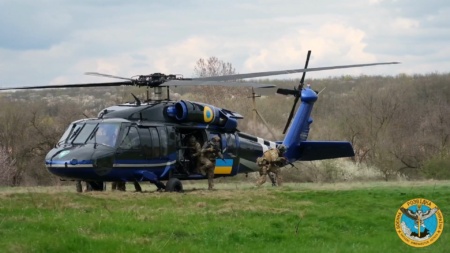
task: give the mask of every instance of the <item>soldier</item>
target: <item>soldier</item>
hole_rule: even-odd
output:
[[[112,182],[112,190],[126,191],[126,182],[118,181],[116,182]]]
[[[257,158],[257,164],[260,168],[260,177],[257,182],[257,186],[260,186],[266,182],[266,177],[269,173],[269,179],[270,177],[273,186],[281,186],[281,181],[280,168],[286,164],[287,160],[283,156],[284,152],[286,151],[286,147],[282,144],[275,148],[277,149],[273,148],[268,150],[264,153],[262,157]],[[273,178],[270,174],[270,172],[274,174]]]
[[[80,193],[83,192],[88,192],[92,191],[92,189],[91,185],[87,182],[79,180],[76,180],[76,191]],[[82,182],[86,183],[85,184],[84,190],[83,187]]]
[[[135,191],[138,192],[142,192],[142,189],[138,181],[135,180],[133,183],[135,188]]]
[[[189,171],[195,173],[199,173],[198,169],[202,150],[200,143],[196,140],[195,136],[191,135],[189,138],[187,153],[187,157],[190,161],[190,164],[189,169],[193,171]]]
[[[83,190],[81,180],[77,180],[76,183],[76,191],[80,193],[84,191]]]
[[[277,183],[276,179],[277,181],[276,176],[276,174],[272,172],[269,172],[268,174],[270,181],[271,179],[272,186],[277,186]]]
[[[210,141],[205,143],[202,148],[201,153],[201,157],[200,162],[201,166],[199,169],[202,174],[203,175],[207,175],[208,177],[208,190],[213,190],[214,184],[213,182],[214,178],[214,170],[215,166],[216,158],[219,157],[223,160],[223,156],[220,149],[220,137],[216,136],[210,139]]]

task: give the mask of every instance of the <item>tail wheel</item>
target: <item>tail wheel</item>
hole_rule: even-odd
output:
[[[183,192],[183,187],[181,181],[177,178],[170,178],[166,185],[165,191],[166,190],[168,192]]]

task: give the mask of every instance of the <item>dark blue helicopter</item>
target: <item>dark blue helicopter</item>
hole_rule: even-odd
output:
[[[304,69],[299,69],[188,79],[173,75],[165,75],[160,73],[139,76],[135,79],[95,73],[86,74],[112,77],[126,80],[119,82],[75,84],[6,88],[0,90],[112,86],[131,85],[151,87],[155,89],[155,94],[161,94],[164,87],[187,85],[217,85],[262,88],[270,88],[275,86],[257,83],[232,81],[247,78],[296,73],[304,73],[297,89],[278,89],[277,93],[294,96],[295,100],[284,131],[286,134],[284,140],[275,142],[238,131],[238,120],[243,118],[240,114],[225,109],[202,103],[182,100],[174,101],[158,97],[150,101],[142,102],[135,97],[137,102],[113,106],[102,110],[97,118],[82,119],[71,123],[54,148],[46,155],[45,162],[49,172],[64,179],[87,181],[94,190],[103,190],[103,182],[110,181],[135,182],[148,181],[167,191],[183,191],[181,180],[206,179],[203,175],[193,172],[193,164],[186,155],[187,138],[194,135],[201,144],[216,136],[220,137],[220,148],[223,154],[224,159],[217,159],[214,173],[216,177],[234,176],[239,173],[246,173],[258,171],[256,160],[263,152],[280,144],[284,144],[287,148],[285,156],[290,162],[319,160],[355,156],[350,142],[311,141],[307,140],[312,120],[310,116],[314,104],[318,98],[317,92],[308,87],[304,87],[305,72],[332,69],[358,67],[398,63],[394,62],[350,65],[316,68],[307,68],[310,56],[309,50]],[[294,114],[298,100],[302,101],[298,111]],[[167,181],[166,185],[160,181]]]

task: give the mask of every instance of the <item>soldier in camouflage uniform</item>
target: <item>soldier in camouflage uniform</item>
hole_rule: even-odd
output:
[[[126,182],[118,181],[116,182],[112,182],[112,190],[126,191]]]
[[[287,162],[283,155],[287,148],[282,144],[275,148],[277,149],[273,148],[268,150],[264,153],[262,157],[257,158],[257,164],[260,168],[260,177],[257,182],[257,186],[260,186],[266,182],[267,174],[270,178],[273,186],[280,186],[282,182],[280,171],[280,167],[284,166]],[[274,174],[273,178],[269,173],[273,173]]]
[[[223,159],[223,156],[220,149],[220,137],[216,136],[210,139],[210,141],[205,143],[202,148],[200,162],[201,166],[199,169],[202,174],[203,175],[207,175],[208,177],[208,188],[209,190],[213,190],[214,184],[213,182],[214,178],[214,170],[217,156]]]
[[[271,179],[272,186],[277,186],[277,183],[276,174],[272,172],[269,172],[268,174],[270,181]]]
[[[189,169],[193,171],[189,171],[195,173],[199,173],[198,169],[202,152],[201,153],[202,149],[200,144],[193,135],[189,137],[189,140],[187,152],[187,157],[190,161],[190,167]]]

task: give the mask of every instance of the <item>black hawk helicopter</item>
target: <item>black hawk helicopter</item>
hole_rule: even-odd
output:
[[[285,156],[289,162],[328,159],[354,156],[352,145],[345,141],[311,141],[307,140],[312,120],[310,116],[314,104],[318,98],[318,93],[309,87],[304,87],[305,72],[380,65],[399,63],[394,62],[348,65],[314,68],[307,68],[311,52],[309,50],[304,69],[298,69],[240,74],[199,78],[184,78],[178,75],[168,75],[157,73],[129,78],[90,72],[85,74],[122,79],[118,82],[90,83],[2,88],[0,90],[35,89],[117,86],[130,85],[142,87],[153,88],[156,95],[160,95],[164,86],[169,91],[169,87],[192,85],[216,85],[261,88],[272,88],[276,86],[249,82],[237,82],[242,79],[298,73],[304,73],[297,89],[278,89],[277,93],[285,95],[293,95],[295,99],[284,132],[286,134],[283,140],[273,142],[238,130],[238,119],[243,119],[242,115],[232,111],[203,103],[183,100],[171,101],[168,94],[166,100],[158,96],[151,100],[142,102],[134,96],[135,102],[108,107],[100,112],[97,118],[87,118],[72,122],[53,149],[49,151],[45,158],[45,163],[49,172],[65,180],[80,180],[88,182],[93,190],[103,190],[105,182],[135,182],[148,181],[167,191],[183,191],[181,180],[206,179],[204,175],[194,173],[193,162],[185,156],[188,137],[193,136],[202,144],[217,135],[220,139],[220,148],[223,154],[224,159],[217,159],[214,172],[215,177],[233,176],[239,173],[248,173],[258,171],[256,160],[265,151],[283,143],[287,148]],[[294,114],[298,100],[302,101],[299,110]],[[160,181],[167,181],[166,185]]]

